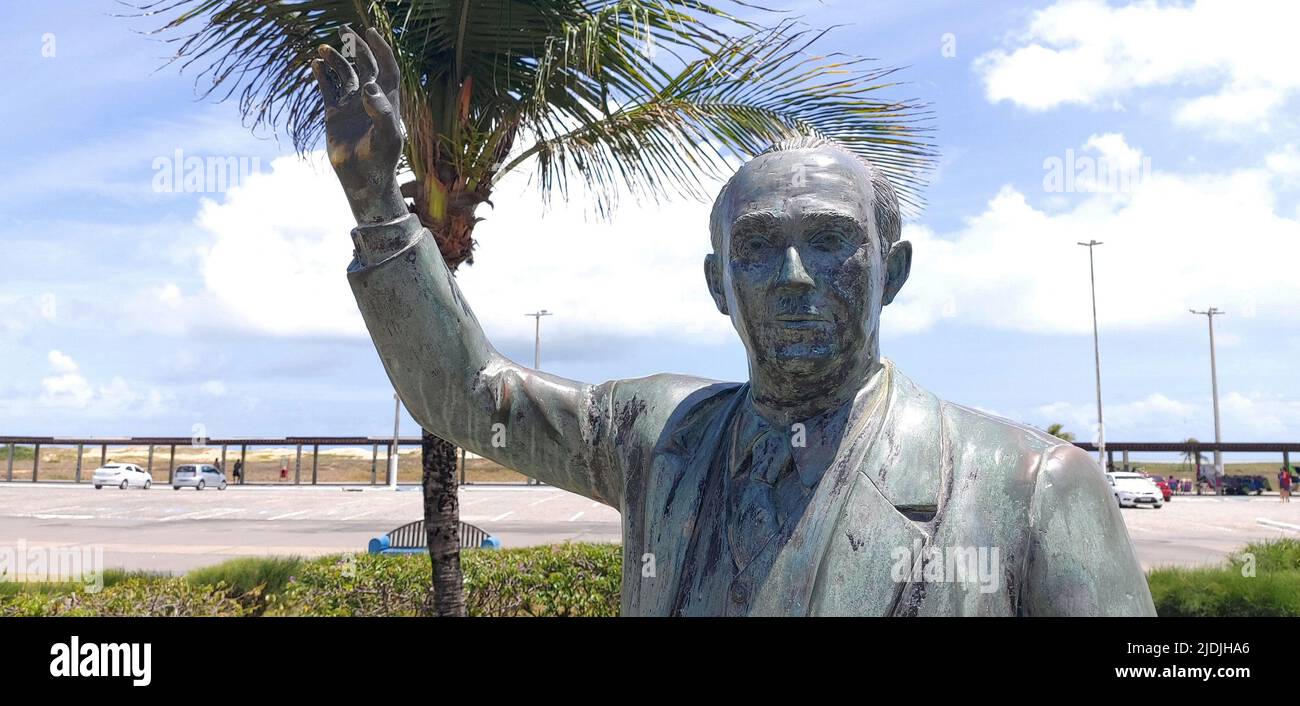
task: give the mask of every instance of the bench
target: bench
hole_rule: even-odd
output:
[[[401,526],[382,536],[372,538],[369,543],[368,553],[376,554],[427,553],[427,536],[424,520],[418,520]],[[474,548],[501,549],[501,541],[482,529],[462,521],[459,525],[459,539],[461,549]]]

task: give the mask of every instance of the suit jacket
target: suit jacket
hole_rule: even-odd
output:
[[[1121,517],[1099,467],[1082,450],[1041,432],[935,398],[886,361],[857,399],[835,457],[800,519],[786,523],[784,541],[770,544],[762,576],[743,571],[729,582],[726,615],[1154,615],[1151,597]],[[672,615],[700,563],[687,555],[698,532],[726,519],[699,511],[747,385],[669,374],[589,385],[522,367],[501,356],[487,342],[429,235],[414,218],[353,232],[358,251],[348,276],[366,325],[396,390],[421,427],[504,465],[619,509],[623,517],[623,615]]]

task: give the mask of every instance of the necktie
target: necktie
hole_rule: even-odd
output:
[[[744,569],[780,529],[775,493],[775,486],[783,475],[794,470],[789,439],[766,427],[746,449],[737,449],[737,456],[733,458],[734,470],[730,479],[731,519],[729,526],[729,541],[737,568]]]

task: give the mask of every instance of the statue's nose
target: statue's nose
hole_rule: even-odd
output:
[[[777,282],[778,286],[811,287],[815,284],[813,280],[804,267],[797,250],[791,246],[786,249],[780,274]]]

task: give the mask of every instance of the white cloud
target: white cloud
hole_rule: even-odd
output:
[[[523,314],[543,307],[558,313],[544,325],[567,339],[588,334],[605,336],[724,337],[730,329],[729,321],[715,310],[705,288],[702,263],[710,247],[707,228],[709,203],[677,202],[660,207],[623,201],[611,226],[585,212],[587,200],[575,193],[571,207],[557,202],[546,212],[536,192],[521,174],[499,184],[493,200],[497,207],[482,206],[479,215],[485,218],[476,229],[478,265],[463,267],[456,277],[488,335],[532,340],[532,324]],[[348,232],[354,223],[333,174],[321,160],[308,164],[291,156],[274,160],[271,172],[253,175],[244,186],[232,189],[221,203],[205,201],[197,222],[214,240],[203,256],[204,292],[187,299],[174,290],[159,292],[163,301],[216,314],[205,302],[213,303],[242,326],[263,334],[279,336],[320,335],[364,336],[364,329],[344,272],[352,250]]]
[[[75,372],[79,367],[71,357],[58,350],[51,350],[47,357],[51,365],[56,372],[63,373]]]
[[[204,393],[211,396],[218,397],[224,396],[227,392],[227,387],[220,381],[214,380],[210,380],[205,382],[200,386],[200,390]]]
[[[894,305],[885,310],[887,332],[922,332],[952,316],[968,324],[1007,330],[1043,333],[1089,333],[1092,327],[1088,253],[1075,243],[1096,239],[1105,243],[1095,249],[1098,317],[1103,329],[1157,330],[1195,325],[1186,309],[1215,306],[1233,315],[1293,325],[1300,320],[1300,278],[1295,277],[1295,263],[1300,261],[1300,221],[1276,213],[1274,187],[1280,178],[1263,166],[1222,173],[1186,174],[1154,171],[1126,193],[1091,193],[1075,195],[1073,208],[1036,208],[1021,191],[1005,185],[989,202],[984,212],[971,218],[956,232],[939,234],[922,225],[907,225],[903,236],[914,243],[913,274]],[[1130,160],[1141,157],[1117,135],[1090,139],[1093,150]]]
[[[1103,408],[1107,439],[1111,441],[1144,441],[1157,440],[1174,441],[1193,437],[1206,441],[1213,440],[1213,421],[1212,402],[1208,393],[1204,397],[1190,401],[1174,399],[1159,393],[1153,393],[1144,398],[1122,403],[1106,403]],[[1222,435],[1225,441],[1275,441],[1288,435],[1300,425],[1300,401],[1273,394],[1233,391],[1220,396]],[[1033,409],[1031,421],[1042,424],[1061,423],[1081,440],[1092,440],[1096,414],[1095,402],[1056,402]]]
[[[43,411],[74,411],[79,414],[100,417],[115,417],[128,412],[134,415],[145,416],[162,413],[168,396],[156,389],[138,390],[120,376],[114,376],[104,385],[94,385],[83,373],[74,358],[58,350],[52,350],[46,355],[52,374],[41,378],[39,395],[29,398],[13,398],[0,400],[0,416],[23,417]]]
[[[27,333],[39,324],[54,323],[58,317],[58,301],[56,296],[50,292],[35,296],[0,295],[0,337],[9,338],[16,338]]]
[[[1102,107],[1121,105],[1120,100],[1137,91],[1163,87],[1183,88],[1194,94],[1176,110],[1174,118],[1185,125],[1221,132],[1228,128],[1270,129],[1272,116],[1300,87],[1294,31],[1300,23],[1300,5],[1259,0],[1200,0],[1187,4],[1139,2],[1116,7],[1100,0],[1063,0],[1033,14],[1028,26],[1010,38],[1009,47],[981,55],[973,65],[985,83],[986,98],[994,102],[1005,100],[1031,110],[1044,110],[1068,104]]]
[[[353,220],[334,176],[319,158],[308,163],[290,155],[273,160],[270,171],[251,175],[243,184],[229,190],[221,203],[204,199],[196,224],[213,237],[213,244],[203,253],[202,270],[206,295],[183,305],[196,310],[210,311],[209,301],[233,315],[245,327],[271,335],[357,335],[364,329],[344,275],[351,248],[349,233]],[[179,291],[163,291],[160,298],[176,305]]]
[[[1275,214],[1274,184],[1285,175],[1263,166],[1223,173],[1189,174],[1147,171],[1128,192],[1069,194],[1064,203],[1038,208],[1019,190],[1006,185],[957,232],[938,233],[923,225],[907,225],[905,235],[916,248],[911,280],[884,316],[888,333],[924,332],[949,317],[977,326],[1040,333],[1088,333],[1091,329],[1087,254],[1075,243],[1095,239],[1105,242],[1097,250],[1098,316],[1103,328],[1152,329],[1192,325],[1186,309],[1213,305],[1237,315],[1293,323],[1299,317],[1300,283],[1292,268],[1300,258],[1300,221]],[[457,280],[492,340],[531,340],[532,326],[524,314],[542,307],[558,313],[544,325],[561,339],[651,336],[698,341],[726,340],[733,332],[705,293],[701,261],[708,250],[707,203],[681,202],[660,207],[624,203],[610,225],[588,216],[580,194],[570,208],[558,203],[545,213],[535,192],[516,177],[501,185],[476,232],[478,265],[462,268]],[[219,202],[205,202],[198,223],[214,240],[203,256],[204,291],[188,297],[171,284],[156,293],[160,303],[225,320],[267,336],[365,336],[345,275],[351,218],[329,168],[285,157]],[[1080,151],[1124,170],[1147,159],[1119,133],[1090,136]],[[1284,167],[1287,152],[1272,161]]]

